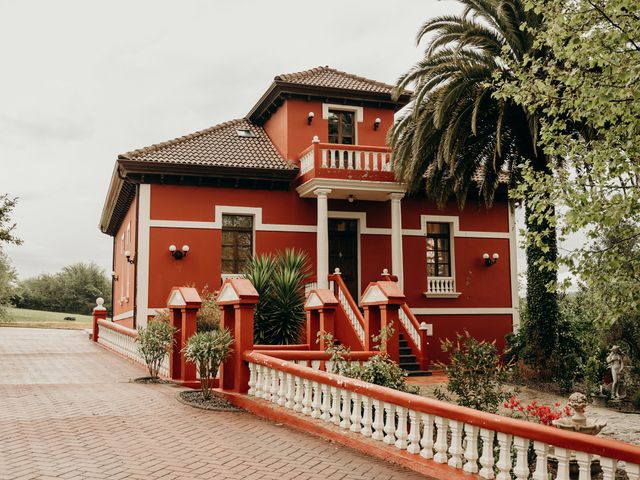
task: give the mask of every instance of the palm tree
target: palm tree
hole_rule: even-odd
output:
[[[519,165],[525,160],[536,172],[549,172],[550,162],[536,144],[540,122],[538,117],[512,101],[494,97],[496,80],[510,78],[509,63],[522,64],[526,55],[539,55],[543,52],[534,51],[532,30],[540,26],[543,19],[531,10],[525,10],[523,0],[459,0],[464,8],[462,14],[442,16],[428,21],[421,27],[417,37],[418,45],[425,39],[426,47],[424,57],[399,79],[396,89],[398,96],[408,86],[414,87],[411,101],[404,114],[390,131],[389,142],[394,151],[394,166],[397,177],[415,191],[425,182],[427,196],[441,205],[454,196],[461,208],[470,195],[476,195],[485,205],[490,206],[501,183],[516,184],[520,179]],[[527,250],[527,300],[528,320],[523,327],[529,339],[529,351],[540,361],[550,358],[556,343],[557,334],[558,308],[556,295],[547,289],[547,284],[556,280],[556,272],[539,268],[539,261],[555,261],[557,254],[553,211],[535,216],[530,202],[525,202],[527,229],[542,234],[546,247],[528,245]]]

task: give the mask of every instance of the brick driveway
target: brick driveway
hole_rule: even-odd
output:
[[[144,375],[144,370],[94,345],[81,331],[10,328],[0,328],[0,479],[62,478],[69,479],[138,479],[159,478],[170,479],[205,478],[228,479],[410,479],[426,478],[402,468],[372,459],[350,450],[244,413],[205,412],[182,405],[175,400],[177,387],[162,385],[142,385],[130,383],[130,379]]]

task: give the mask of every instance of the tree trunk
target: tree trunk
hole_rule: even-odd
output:
[[[555,216],[555,209],[553,205],[542,220],[531,220],[531,202],[527,201],[525,205],[525,221],[528,232],[538,234],[548,248],[546,252],[538,245],[528,242],[526,247],[527,263],[527,315],[521,331],[526,342],[523,353],[523,359],[538,372],[541,378],[549,379],[553,372],[550,362],[557,345],[558,335],[559,311],[556,290],[550,291],[548,285],[557,285],[557,272],[554,268],[550,269],[546,268],[541,269],[538,261],[551,262],[555,266],[557,259],[557,246],[556,231],[551,221]]]

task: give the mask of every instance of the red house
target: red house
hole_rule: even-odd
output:
[[[407,93],[394,102],[389,85],[325,67],[277,76],[246,117],[118,156],[101,218],[100,230],[113,237],[113,320],[132,327],[145,324],[158,308],[164,308],[171,286],[192,284],[216,290],[225,277],[238,275],[251,255],[292,247],[306,250],[313,262],[318,288],[329,287],[329,275],[339,267],[347,291],[356,303],[369,282],[380,280],[384,268],[394,274],[406,297],[407,314],[428,325],[430,359],[442,359],[438,341],[466,329],[475,336],[503,342],[504,335],[517,326],[517,277],[514,215],[505,194],[489,210],[470,201],[462,212],[453,203],[440,210],[420,194],[407,195],[405,186],[395,180],[392,167],[393,157],[384,140],[397,112],[410,100]],[[405,336],[416,336],[404,326]]]

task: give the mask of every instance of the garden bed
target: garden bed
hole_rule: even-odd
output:
[[[200,390],[185,390],[180,392],[177,396],[179,402],[192,407],[207,410],[214,411],[237,412],[242,412],[243,410],[236,407],[214,392],[209,400],[204,399]]]
[[[136,378],[132,380],[134,383],[145,384],[172,384],[176,383],[171,380],[166,380],[164,379],[151,377],[147,376],[148,377],[142,377]]]

